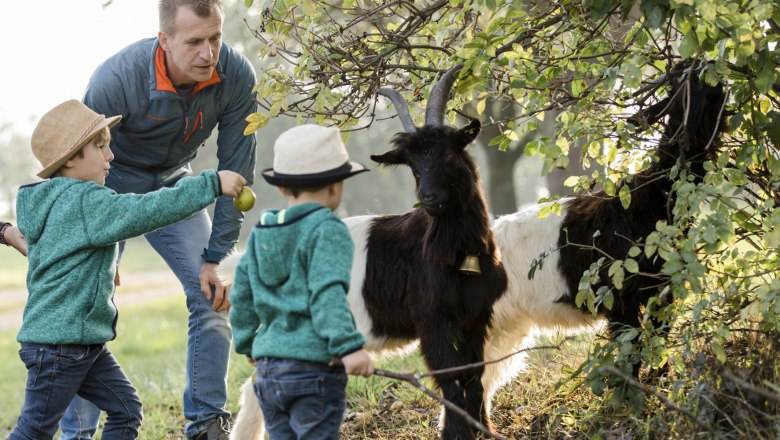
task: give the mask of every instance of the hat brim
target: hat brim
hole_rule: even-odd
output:
[[[121,114],[107,118],[100,122],[88,133],[83,138],[83,140],[75,145],[67,151],[56,160],[37,174],[38,177],[43,178],[48,178],[59,169],[91,139],[101,130],[104,128],[110,128],[120,121],[122,118]]]
[[[362,172],[369,171],[366,167],[359,163],[348,161],[343,165],[334,169],[319,173],[297,175],[277,173],[271,168],[267,169],[262,172],[262,177],[271,185],[289,188],[315,188],[346,179]]]

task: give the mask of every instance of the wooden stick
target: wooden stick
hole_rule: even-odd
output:
[[[428,388],[421,384],[420,379],[423,376],[416,374],[410,374],[400,373],[379,369],[374,369],[374,375],[380,376],[403,381],[410,383],[425,394],[443,404],[446,408],[464,418],[470,425],[490,438],[501,440],[507,440],[507,438],[493,433],[479,421],[471,417],[467,412],[448,400],[440,396]]]

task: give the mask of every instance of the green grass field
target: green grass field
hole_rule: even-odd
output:
[[[588,351],[602,335],[584,334],[557,350],[535,350],[528,355],[528,367],[495,395],[491,413],[496,432],[509,438],[552,439],[645,439],[778,438],[780,419],[777,402],[758,399],[726,384],[722,386],[701,374],[714,357],[705,343],[700,347],[699,364],[680,364],[666,376],[650,382],[654,394],[647,393],[640,411],[622,402],[609,402],[609,393],[599,397],[582,385],[584,378],[577,368],[588,358]],[[138,438],[148,440],[182,439],[182,400],[187,327],[187,313],[180,287],[173,281],[170,294],[132,302],[120,307],[118,338],[108,344],[137,388],[144,403],[145,418]],[[394,440],[399,438],[422,440],[435,439],[440,405],[407,383],[375,376],[370,378],[351,377],[347,388],[348,408],[341,432],[344,439]],[[0,355],[7,361],[0,364],[0,438],[5,438],[13,427],[22,404],[26,371],[17,355],[16,329],[6,327],[0,333]],[[771,390],[780,374],[780,365],[777,361],[777,342],[772,335],[752,331],[750,338],[736,339],[731,350],[735,359],[760,359],[750,364],[743,362]],[[162,261],[142,240],[130,241],[120,272],[144,274],[164,268]],[[15,296],[24,284],[26,260],[10,251],[3,254],[4,264],[0,271],[0,290],[11,288]],[[228,410],[237,411],[238,389],[253,369],[243,357],[234,355],[230,365]],[[426,368],[418,353],[408,356],[380,360],[375,366],[397,372],[424,372]],[[14,303],[0,310],[7,314],[22,306]],[[132,287],[124,286],[118,295],[133,295]],[[691,372],[701,375],[692,386]],[[550,345],[551,340],[541,340],[537,345]],[[703,419],[691,419],[691,411]],[[143,283],[134,288],[145,289]]]

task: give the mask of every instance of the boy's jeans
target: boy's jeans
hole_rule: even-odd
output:
[[[142,418],[142,404],[134,388],[105,344],[89,345],[55,345],[22,343],[19,355],[28,370],[24,404],[16,427],[10,436],[10,440],[33,439],[51,439],[57,430],[59,421],[68,405],[77,393],[94,403],[108,414],[102,435],[103,440],[136,438]]]
[[[265,417],[266,427],[271,440],[284,439],[296,439],[304,440],[327,439],[334,440],[339,438],[339,431],[345,408],[345,390],[348,378],[343,368],[330,367],[326,364],[286,359],[261,358],[257,362],[257,371],[254,389]]]
[[[224,409],[227,398],[227,387],[226,382],[232,337],[226,312],[215,312],[201,290],[199,275],[203,262],[201,255],[208,244],[211,232],[211,221],[205,209],[186,219],[148,234],[144,237],[167,263],[184,287],[189,315],[186,367],[186,382],[184,392],[184,416],[190,421],[185,428],[185,436],[192,437],[206,428],[209,422],[219,416],[230,417],[230,413]],[[82,430],[81,439],[89,439],[83,433],[95,432],[100,411],[88,402],[74,402],[69,409],[67,420],[62,420],[63,439],[76,439],[79,426],[72,424],[66,425],[67,421],[80,422]],[[75,417],[72,412],[79,409],[80,417]]]

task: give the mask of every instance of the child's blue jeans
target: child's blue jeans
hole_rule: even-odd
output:
[[[108,414],[102,434],[103,440],[136,438],[142,418],[142,405],[136,391],[116,360],[104,344],[88,345],[55,345],[22,343],[19,355],[28,370],[24,403],[16,427],[8,439],[51,439],[57,430],[59,421],[73,398],[78,395],[92,402]]]
[[[257,361],[257,371],[254,389],[265,417],[266,427],[271,440],[290,439],[308,440],[323,439],[335,440],[339,438],[339,431],[345,410],[347,375],[342,367],[330,367],[326,364],[287,359],[262,358]]]

